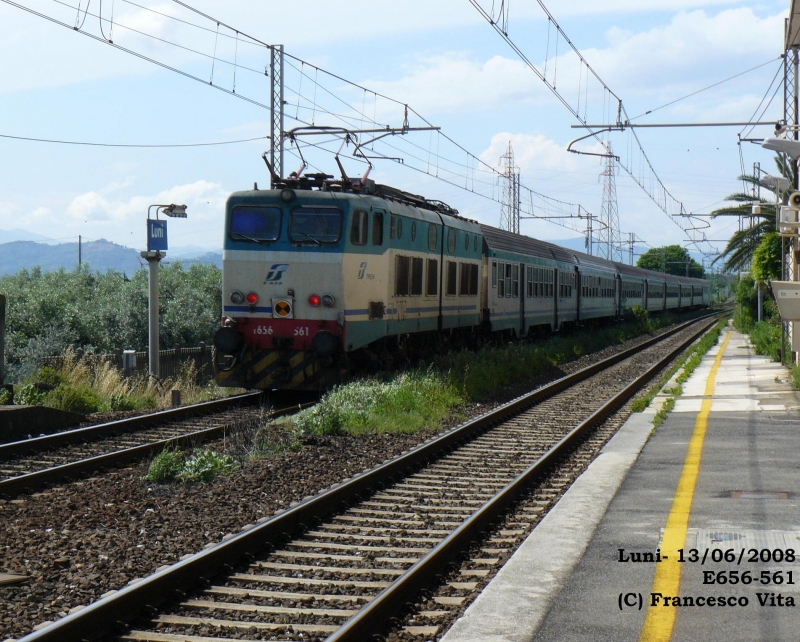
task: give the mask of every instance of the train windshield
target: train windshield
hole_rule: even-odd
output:
[[[339,208],[329,207],[299,207],[292,212],[289,227],[289,236],[291,241],[295,243],[306,243],[318,245],[336,243],[340,237],[342,218],[342,213]]]
[[[233,208],[230,220],[230,238],[234,240],[246,240],[256,242],[273,241],[279,238],[281,223],[281,209],[274,207],[264,207],[238,206]]]

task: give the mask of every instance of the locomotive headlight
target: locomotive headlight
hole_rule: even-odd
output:
[[[255,292],[251,292],[247,294],[246,299],[249,305],[255,305],[258,301],[258,296]]]
[[[324,295],[322,298],[322,302],[325,307],[332,307],[335,303],[335,298],[331,295]]]
[[[244,295],[239,291],[235,291],[231,293],[230,298],[231,302],[235,304],[239,304],[243,302],[244,300]]]
[[[281,191],[280,196],[281,200],[285,203],[290,203],[295,198],[295,194],[293,190],[286,188]]]
[[[319,306],[320,302],[320,298],[317,294],[313,294],[309,296],[308,300],[309,304],[313,307],[315,307]]]

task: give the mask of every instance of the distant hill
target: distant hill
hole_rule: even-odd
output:
[[[78,243],[47,244],[30,241],[17,241],[0,244],[0,275],[15,274],[23,268],[30,269],[37,265],[44,271],[55,271],[62,268],[69,270],[74,269],[78,263]],[[141,258],[138,251],[102,239],[97,241],[83,243],[81,248],[82,262],[89,265],[92,271],[105,272],[110,269],[130,274],[145,266],[146,262]],[[198,256],[172,259],[181,260],[188,264],[193,262],[210,263],[221,267],[222,259],[221,253],[206,252]],[[171,253],[167,252],[167,261],[171,260]]]
[[[17,241],[49,241],[48,237],[21,229],[16,228],[9,230],[0,230],[0,244],[10,243]]]

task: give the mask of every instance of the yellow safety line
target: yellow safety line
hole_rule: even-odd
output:
[[[678,596],[680,583],[682,564],[678,562],[678,549],[684,548],[695,487],[700,467],[703,445],[712,403],[716,374],[731,336],[729,331],[717,355],[708,377],[704,397],[689,444],[688,450],[666,525],[660,548],[662,561],[657,564],[652,593],[660,593],[664,596]],[[661,602],[656,606],[649,606],[639,642],[669,642],[673,630],[677,609],[673,607],[666,607]],[[650,605],[649,594],[644,601]]]

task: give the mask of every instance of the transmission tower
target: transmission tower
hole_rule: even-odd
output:
[[[621,243],[615,177],[615,160],[610,141],[608,145],[609,153],[606,157],[605,169],[601,175],[603,179],[603,194],[600,220],[603,226],[599,233],[599,254],[610,260],[621,259],[621,255],[617,256]]]
[[[502,173],[499,178],[503,183],[503,189],[502,206],[500,222],[500,228],[518,234],[520,233],[520,174],[519,169],[515,164],[512,146],[510,141],[507,152],[500,158]]]

